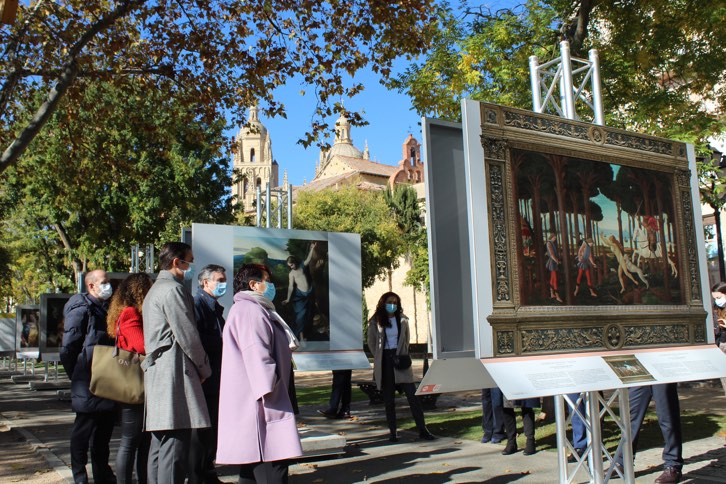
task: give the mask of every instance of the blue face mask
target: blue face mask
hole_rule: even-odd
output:
[[[275,288],[274,283],[270,282],[271,281],[267,281],[265,282],[266,286],[265,291],[261,294],[265,297],[271,301],[273,301],[275,297],[276,293],[276,289]]]
[[[217,298],[221,297],[226,293],[227,283],[225,282],[218,282],[216,286],[212,291],[213,296],[217,297]]]
[[[184,270],[183,271],[183,277],[185,281],[191,281],[193,277],[194,273],[194,267],[193,263],[188,263],[188,269]]]
[[[389,314],[393,314],[395,313],[397,309],[397,305],[395,304],[388,304],[387,302],[386,306],[386,310]]]

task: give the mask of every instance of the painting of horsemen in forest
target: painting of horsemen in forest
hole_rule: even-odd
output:
[[[328,350],[330,345],[329,280],[328,241],[287,238],[262,237],[250,237],[239,235],[235,238],[234,257],[234,272],[236,273],[243,264],[254,263],[267,265],[271,272],[271,280],[276,289],[273,300],[276,310],[295,334],[300,342],[302,350]]]
[[[518,241],[517,256],[520,272],[520,297],[522,305],[540,306],[545,305],[589,306],[602,305],[672,305],[683,304],[677,249],[679,245],[676,220],[673,174],[655,170],[571,157],[520,150],[511,150],[514,198],[518,206],[520,236]]]

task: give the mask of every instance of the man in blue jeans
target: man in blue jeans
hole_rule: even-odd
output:
[[[504,430],[503,401],[502,393],[500,389],[496,387],[491,389],[482,389],[481,393],[482,409],[482,422],[483,436],[481,440],[482,443],[499,443],[503,441],[506,436]]]
[[[680,413],[680,409],[677,390],[677,383],[650,385],[629,388],[632,447],[634,456],[636,452],[639,435],[641,427],[651,399],[655,402],[658,421],[665,443],[662,455],[664,463],[664,471],[654,482],[658,484],[668,484],[677,483],[681,480],[683,463],[682,452],[682,439]],[[619,448],[615,460],[616,465],[622,470],[623,457],[621,448]]]

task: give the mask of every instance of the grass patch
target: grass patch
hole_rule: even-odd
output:
[[[459,439],[478,441],[482,438],[481,417],[481,411],[476,410],[464,411],[447,411],[426,412],[426,423],[430,431],[436,435]],[[702,439],[726,433],[726,416],[684,411],[681,414],[681,423],[684,442]],[[649,411],[646,415],[639,437],[639,450],[663,447],[663,440],[655,411]],[[538,450],[556,450],[556,426],[554,422],[543,425],[537,422],[535,429],[535,436]],[[616,424],[608,417],[604,423],[602,430],[602,437],[608,451],[612,453],[616,450],[620,436]],[[415,425],[408,413],[405,418],[399,418],[399,428],[411,430],[416,430]],[[523,448],[525,443],[519,410],[517,410],[518,436],[518,447]],[[535,416],[539,411],[535,410]]]
[[[325,386],[309,387],[296,387],[296,392],[299,406],[304,406],[327,407],[330,397],[332,388],[329,384]],[[362,392],[359,388],[353,386],[352,390],[351,399],[353,402],[364,401],[368,401],[368,396]]]

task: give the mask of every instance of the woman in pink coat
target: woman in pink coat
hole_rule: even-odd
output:
[[[288,389],[293,340],[288,339],[285,322],[277,314],[272,303],[276,292],[268,268],[257,264],[245,264],[234,278],[234,303],[229,312],[224,330],[220,396],[217,464],[241,464],[239,483],[288,483],[288,459],[300,456],[302,451]]]

